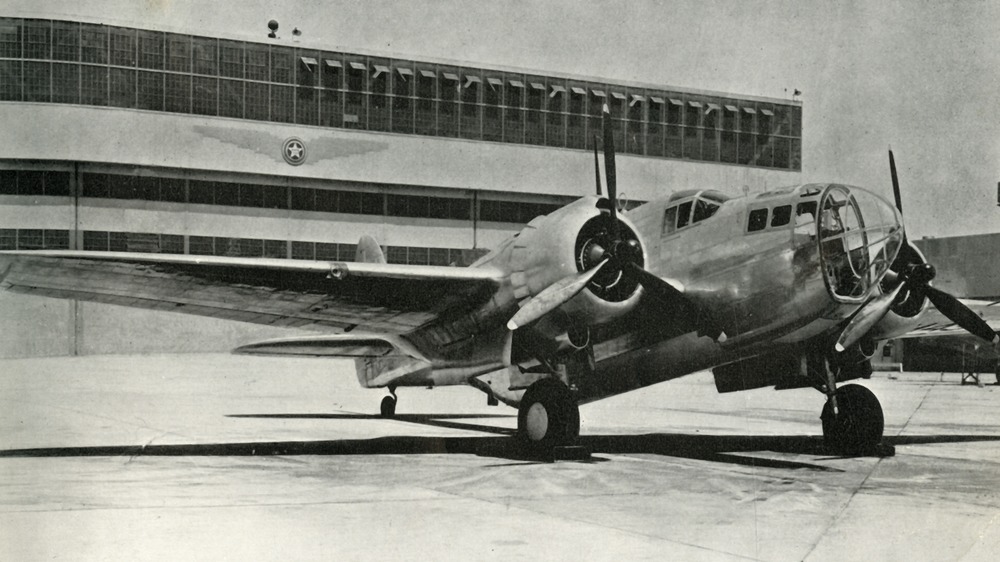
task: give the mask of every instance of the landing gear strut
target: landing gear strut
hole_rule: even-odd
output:
[[[519,408],[517,434],[519,439],[530,445],[541,446],[556,446],[565,445],[575,440],[579,433],[580,420],[578,407],[572,393],[567,386],[557,379],[545,378],[530,385],[522,398]]]
[[[380,405],[380,413],[382,417],[387,418],[394,417],[397,400],[394,387],[389,387],[390,396],[385,396]]]
[[[842,454],[849,455],[868,454],[876,451],[881,441],[884,428],[884,420],[882,408],[878,400],[870,390],[860,385],[850,384],[837,389],[830,397],[823,409],[821,416],[824,439],[827,445]]]

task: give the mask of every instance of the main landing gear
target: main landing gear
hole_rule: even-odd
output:
[[[833,395],[829,397],[823,409],[821,416],[824,439],[827,446],[844,455],[859,455],[876,453],[881,442],[884,428],[883,411],[878,400],[872,392],[864,386],[850,384],[837,389]]]
[[[531,446],[542,447],[550,447],[566,445],[574,441],[579,434],[580,420],[578,406],[569,388],[559,380],[552,378],[546,378],[537,381],[529,386],[522,398],[519,408],[517,436],[523,442]]]
[[[871,373],[870,364],[864,363],[853,365],[831,365],[829,359],[824,358],[813,364],[813,371],[825,382],[815,387],[827,396],[827,401],[821,413],[821,417],[824,440],[828,447],[840,454],[850,456],[878,453],[881,444],[884,427],[883,411],[878,400],[870,390],[863,386],[855,384],[850,384],[837,388],[838,375],[842,378],[855,378]]]

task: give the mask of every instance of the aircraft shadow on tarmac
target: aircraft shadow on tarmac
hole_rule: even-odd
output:
[[[135,456],[280,456],[313,455],[323,456],[399,454],[466,454],[518,461],[548,460],[549,455],[528,451],[511,436],[513,429],[458,421],[463,420],[513,417],[505,415],[459,415],[399,414],[391,419],[416,424],[493,433],[499,436],[434,437],[430,436],[390,436],[361,439],[336,439],[332,440],[117,446],[63,447],[0,450],[0,458]],[[649,454],[730,464],[781,469],[804,469],[840,472],[835,468],[820,463],[835,458],[819,436],[753,436],[654,433],[634,435],[581,435],[576,443],[594,454]],[[882,444],[889,450],[901,445],[1000,441],[1000,436],[952,435],[885,437]],[[366,419],[384,419],[376,415],[354,414],[242,414],[229,416],[234,418],[359,420]],[[815,457],[809,462],[801,458],[795,460],[760,456],[769,452],[785,455],[799,455]],[[598,457],[590,457],[594,461],[608,460]]]

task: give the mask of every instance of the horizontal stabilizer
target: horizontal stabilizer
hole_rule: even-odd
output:
[[[330,335],[297,337],[277,339],[250,344],[235,349],[233,353],[247,355],[292,356],[350,358],[353,359],[368,358],[404,357],[418,359],[423,359],[418,352],[399,338],[391,336],[368,334],[334,334]]]

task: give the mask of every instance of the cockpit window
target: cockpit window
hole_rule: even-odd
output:
[[[772,215],[771,226],[774,227],[783,226],[789,224],[791,213],[791,205],[783,205],[774,208],[772,211]]]
[[[747,228],[748,232],[753,232],[762,230],[767,227],[768,209],[760,209],[752,210],[749,215],[748,226]]]
[[[665,235],[674,232],[676,228],[677,206],[672,206],[666,209],[664,216],[663,228],[662,233]]]
[[[692,204],[691,200],[678,206],[678,217],[677,228],[679,229],[684,227],[688,225],[690,219]]]
[[[714,215],[718,211],[720,207],[719,205],[702,199],[698,199],[695,204],[694,209],[693,220],[692,222],[696,223],[706,219]]]

